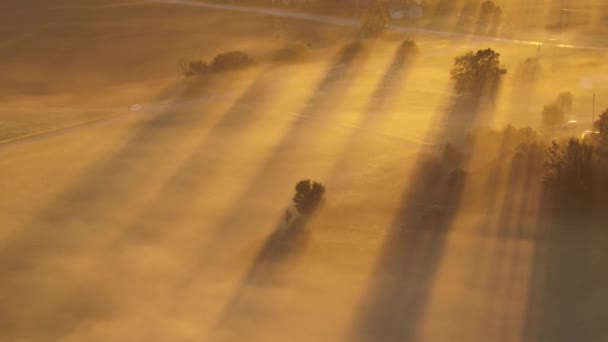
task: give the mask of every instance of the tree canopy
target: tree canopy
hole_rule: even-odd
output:
[[[500,54],[489,48],[488,49],[480,50],[475,53],[471,51],[455,58],[454,64],[451,73],[451,77],[455,82],[455,90],[460,93],[467,92],[479,96],[485,91],[493,91],[501,75],[507,74],[507,70],[500,65]]]
[[[325,191],[325,187],[320,183],[306,179],[298,182],[295,187],[296,193],[294,196],[293,201],[297,210],[301,215],[306,216],[311,215],[317,208],[322,201]]]

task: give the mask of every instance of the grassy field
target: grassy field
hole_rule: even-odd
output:
[[[446,142],[461,142],[473,126],[539,125],[542,108],[564,90],[574,93],[574,105],[569,117],[589,126],[594,92],[598,112],[608,105],[608,67],[603,53],[543,45],[539,52],[537,46],[389,34],[380,40],[365,42],[352,56],[341,52],[357,36],[354,30],[259,16],[134,1],[11,1],[3,15],[0,84],[0,136],[6,138],[116,114],[125,119],[0,148],[0,304],[0,341],[265,341],[351,341],[560,342],[605,340],[606,235],[601,222],[553,222],[540,220],[539,186],[522,177],[511,184],[504,169],[482,191],[467,183],[455,210],[441,196],[431,204],[420,199],[436,194],[436,180],[420,166]],[[496,50],[508,71],[496,96],[471,112],[465,97],[454,94],[448,72],[456,55],[488,46]],[[328,189],[326,202],[302,232],[285,229],[285,209],[290,205],[295,182],[303,178],[319,179]],[[179,73],[180,60],[198,58],[209,60],[219,52],[238,49],[249,52],[259,63],[250,69],[185,80]],[[274,50],[293,40],[311,43],[311,59],[303,63],[283,64],[270,62]],[[405,38],[415,39],[420,53],[399,58],[398,47]],[[508,164],[480,141],[474,147],[501,165]],[[541,58],[534,76],[521,64],[529,57]],[[143,104],[142,111],[126,115],[132,103]]]

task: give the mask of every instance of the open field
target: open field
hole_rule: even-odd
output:
[[[468,183],[454,213],[439,199],[435,206],[421,200],[420,193],[434,193],[434,184],[419,165],[443,143],[464,141],[471,127],[539,126],[541,108],[564,90],[575,95],[569,118],[589,126],[594,92],[597,112],[608,106],[608,66],[603,52],[509,44],[391,34],[382,39],[366,42],[350,56],[341,52],[357,35],[353,29],[254,15],[134,1],[29,1],[14,1],[2,29],[0,84],[0,140],[98,117],[114,118],[57,134],[0,145],[0,338],[9,341],[426,341],[572,342],[606,340],[607,235],[604,222],[553,222],[539,214],[538,189],[524,180],[491,184],[484,198]],[[509,72],[492,100],[472,112],[463,97],[454,94],[448,72],[456,55],[489,46],[498,51]],[[286,229],[284,219],[296,181],[305,178],[318,179],[327,186],[327,201],[301,232]],[[185,79],[178,66],[183,59],[210,58],[229,49],[248,51],[258,62],[253,68]],[[271,62],[272,53],[287,42],[310,42],[311,57],[307,62],[288,64]],[[415,39],[420,52],[399,59],[398,47],[405,37]],[[533,78],[523,64],[526,58],[541,57]],[[143,104],[140,112],[127,111],[132,103]]]

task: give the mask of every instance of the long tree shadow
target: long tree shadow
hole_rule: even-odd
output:
[[[123,146],[115,153],[95,163],[82,174],[84,176],[59,195],[32,220],[3,239],[0,251],[0,276],[4,281],[2,288],[3,295],[25,298],[38,291],[36,287],[41,285],[30,279],[35,277],[39,269],[44,271],[46,263],[54,261],[57,256],[68,255],[80,250],[91,241],[104,232],[87,229],[103,222],[106,227],[112,228],[115,221],[114,212],[139,193],[132,188],[138,186],[134,179],[142,180],[146,178],[146,171],[163,161],[166,153],[170,153],[172,144],[179,144],[191,134],[196,133],[196,126],[206,125],[215,115],[213,110],[203,113],[196,111],[192,113],[183,113],[169,104],[166,108],[135,126],[134,131]],[[179,93],[176,103],[181,102],[183,96],[194,96],[205,97],[210,104],[216,97],[216,92],[225,87],[236,74],[224,75],[222,80],[189,80]],[[56,339],[74,329],[77,322],[68,322],[64,324],[57,324],[50,313],[38,322],[44,334]],[[74,321],[83,322],[106,314],[109,309],[102,305],[101,309],[92,302],[84,315],[74,317]],[[16,317],[6,316],[8,327],[3,336],[16,336],[20,333],[18,322],[9,323]],[[45,310],[51,310],[43,300],[29,305],[39,306]],[[10,314],[18,311],[6,308]],[[74,298],[78,301],[88,299]],[[13,303],[20,306],[25,303]],[[69,286],[65,283],[60,286]]]
[[[351,167],[362,162],[361,158],[356,154],[365,148],[369,148],[372,139],[377,138],[382,135],[381,129],[383,124],[389,119],[391,114],[392,104],[398,94],[402,91],[404,83],[417,57],[418,53],[417,48],[409,43],[409,41],[406,41],[397,48],[391,61],[379,82],[372,93],[371,97],[364,110],[363,117],[357,124],[357,128],[352,131],[346,141],[338,158],[334,163],[330,172],[328,182],[341,178],[345,170],[350,170]]]
[[[264,111],[276,97],[276,93],[274,89],[282,87],[294,72],[294,70],[276,65],[270,65],[263,70],[245,91],[212,127],[205,137],[198,143],[189,157],[185,159],[163,185],[154,198],[125,231],[125,243],[129,243],[134,239],[141,239],[145,237],[153,238],[165,231],[167,226],[174,226],[186,219],[188,214],[197,204],[196,199],[205,193],[205,189],[211,184],[224,169],[223,167],[238,146],[246,146],[256,140],[255,124],[264,118]]]
[[[282,218],[272,234],[268,237],[232,296],[228,301],[210,333],[215,336],[212,340],[218,340],[217,336],[228,334],[234,337],[242,338],[254,333],[259,337],[259,331],[256,322],[262,321],[271,315],[272,300],[268,294],[272,289],[278,285],[279,277],[283,270],[293,265],[304,252],[309,244],[312,232],[307,229],[308,218],[301,217],[288,221]]]
[[[409,187],[402,196],[400,207],[388,231],[372,276],[372,282],[356,315],[349,341],[414,341],[417,337],[417,329],[422,318],[446,242],[446,238],[452,226],[452,222],[459,208],[465,182],[445,172],[445,166],[430,162],[423,151],[415,162],[415,168],[410,178]],[[464,139],[470,128],[481,119],[485,110],[479,100],[457,97],[439,121],[440,129],[432,133],[429,140],[441,142]]]
[[[608,340],[608,331],[605,326],[608,319],[608,312],[606,311],[608,278],[605,268],[608,261],[608,233],[605,229],[608,225],[606,218],[590,216],[566,217],[551,209],[551,205],[546,200],[540,223],[540,229],[535,237],[535,253],[532,262],[525,318],[525,328],[520,340],[533,342],[598,341]]]
[[[6,247],[2,253],[14,258],[19,250],[18,258],[20,263],[40,253],[43,248],[38,241],[43,240],[45,245],[50,245],[66,237],[56,231],[46,230],[40,227],[48,227],[65,230],[70,226],[82,224],[102,218],[111,222],[112,209],[121,205],[120,194],[124,190],[126,183],[134,173],[138,173],[145,165],[149,166],[148,160],[152,154],[162,154],[163,145],[167,146],[174,142],[180,141],[192,133],[190,126],[203,125],[212,117],[213,113],[202,114],[197,112],[185,114],[177,111],[169,104],[164,110],[136,126],[134,132],[116,153],[93,164],[72,186],[62,193],[25,226],[15,230],[15,234],[5,239]],[[207,96],[209,102],[213,101],[214,88],[219,86],[218,81],[199,80],[186,84],[180,94],[197,93],[201,96]],[[6,261],[3,255],[0,260]]]
[[[267,204],[285,198],[284,194],[298,178],[294,178],[290,180],[282,179],[285,175],[296,177],[308,157],[307,154],[316,152],[312,148],[318,138],[315,134],[315,127],[322,127],[335,114],[332,109],[340,97],[351,84],[355,67],[365,58],[366,48],[359,41],[348,45],[343,48],[325,77],[314,91],[309,101],[295,120],[290,126],[268,158],[247,184],[230,210],[217,225],[219,229],[209,240],[204,253],[199,260],[205,262],[211,259],[225,240],[233,239],[237,231],[241,232],[246,227],[248,219]],[[317,141],[317,149],[322,147],[322,141]],[[308,176],[302,175],[303,179]]]
[[[482,218],[475,233],[481,241],[471,254],[472,286],[480,289],[484,303],[478,315],[483,318],[483,323],[474,318],[472,326],[477,326],[478,333],[473,336],[481,341],[491,336],[494,341],[517,341],[519,331],[512,314],[519,309],[520,299],[527,288],[525,271],[528,264],[526,245],[534,238],[538,216],[540,188],[542,173],[543,148],[539,145],[529,145],[526,151],[519,153],[514,156],[507,153],[499,153],[498,157],[503,160],[492,172],[493,183],[477,184],[485,188],[479,197],[482,204],[472,209],[479,211]],[[501,149],[509,142],[503,142]]]

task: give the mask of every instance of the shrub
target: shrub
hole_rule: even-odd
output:
[[[227,71],[232,70],[245,68],[250,66],[254,64],[254,60],[247,54],[243,52],[239,51],[234,51],[218,54],[213,60],[210,66],[212,71],[217,72]]]
[[[307,180],[302,180],[295,185],[296,194],[293,199],[296,208],[301,215],[308,216],[312,214],[318,207],[322,201],[325,193],[325,188],[322,184],[315,181]]]
[[[183,62],[181,65],[182,71],[184,75],[188,77],[198,75],[202,75],[208,72],[209,70],[209,66],[206,62],[202,61],[190,61],[188,62]]]

